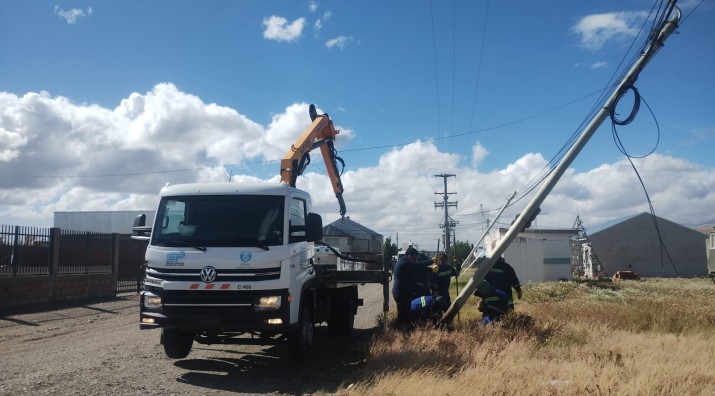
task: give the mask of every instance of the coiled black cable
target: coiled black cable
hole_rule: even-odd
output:
[[[641,97],[639,92],[637,88],[633,85],[628,85],[623,88],[620,94],[618,99],[614,105],[610,110],[610,117],[612,121],[615,125],[628,125],[634,120],[638,113],[640,106],[641,101]],[[626,119],[622,120],[617,119],[615,110],[619,101],[630,89],[633,93],[634,97],[634,101],[633,106],[629,115]]]

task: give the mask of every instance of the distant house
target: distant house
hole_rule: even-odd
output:
[[[323,241],[327,244],[337,249],[344,255],[365,260],[376,261],[382,261],[383,236],[380,234],[352,220],[348,217],[333,222],[323,228]]]
[[[134,220],[139,214],[147,214],[146,224],[151,225],[155,215],[155,210],[146,210],[144,211],[82,211],[60,212],[54,212],[54,219],[53,226],[65,230],[105,233],[131,234]]]
[[[506,261],[513,266],[521,283],[533,282],[554,281],[566,279],[570,281],[572,272],[571,265],[571,238],[578,234],[579,229],[527,229],[517,235],[515,239],[507,248],[503,255]],[[504,237],[508,229],[501,228],[485,238],[485,244],[488,254],[496,247],[498,240]]]
[[[707,235],[657,216],[655,217],[664,247],[662,248],[652,215],[644,212],[639,214],[613,220],[589,229],[586,243],[582,244],[582,256],[584,260],[585,277],[592,277],[599,272],[597,268],[599,264],[602,268],[601,275],[611,276],[618,271],[632,271],[643,277],[687,277],[704,276],[707,272],[707,263],[706,250],[703,241],[707,239]]]

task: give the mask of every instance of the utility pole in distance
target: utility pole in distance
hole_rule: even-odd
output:
[[[439,174],[434,177],[442,177],[444,184],[444,190],[442,193],[436,192],[434,193],[438,195],[443,195],[443,202],[434,202],[435,208],[444,208],[444,214],[443,223],[440,227],[444,228],[444,251],[447,252],[451,245],[450,238],[451,233],[450,229],[455,226],[458,222],[453,221],[449,216],[448,211],[448,207],[457,207],[457,202],[449,202],[448,199],[449,195],[457,193],[449,193],[447,190],[447,178],[457,176],[454,174]]]

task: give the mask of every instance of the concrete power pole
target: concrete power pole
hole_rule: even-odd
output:
[[[448,202],[448,196],[455,193],[451,193],[447,192],[447,178],[457,176],[454,174],[439,174],[434,177],[442,177],[444,182],[444,190],[443,193],[435,192],[435,194],[443,196],[443,202],[434,202],[435,208],[444,208],[444,214],[443,223],[440,227],[444,228],[444,251],[447,252],[451,245],[450,240],[451,232],[451,228],[455,226],[459,223],[454,221],[449,217],[448,211],[448,207],[457,207],[457,202]]]

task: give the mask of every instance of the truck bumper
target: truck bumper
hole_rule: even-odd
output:
[[[154,290],[142,292],[140,296],[140,329],[165,328],[179,328],[196,331],[215,330],[226,332],[234,331],[238,332],[263,331],[282,333],[291,330],[289,294],[287,290],[262,291],[165,291]],[[259,304],[260,297],[280,296],[281,305],[276,309],[264,309]],[[153,303],[144,304],[148,296],[154,299]],[[161,303],[157,304],[156,297],[161,297]]]

